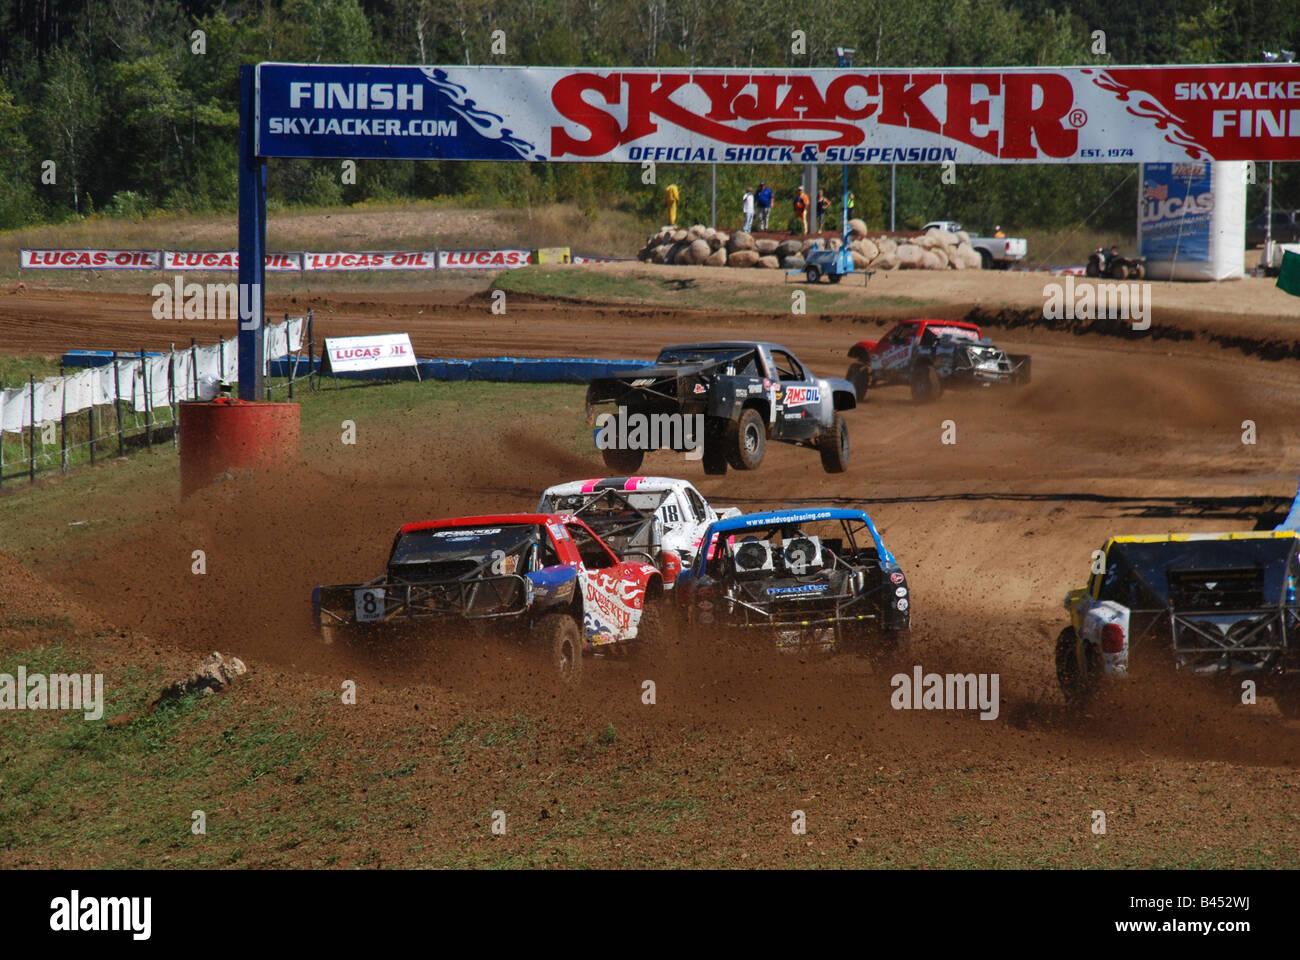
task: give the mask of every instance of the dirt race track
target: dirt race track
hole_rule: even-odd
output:
[[[306,437],[302,466],[244,487],[219,487],[180,506],[168,490],[143,492],[119,510],[132,521],[70,549],[54,546],[0,565],[0,593],[54,590],[78,607],[149,640],[122,639],[124,656],[148,660],[227,649],[256,667],[240,697],[301,698],[353,676],[363,692],[361,708],[330,723],[359,753],[371,748],[372,731],[419,725],[429,733],[409,749],[427,754],[467,710],[538,718],[540,767],[521,773],[472,757],[449,779],[422,765],[415,784],[441,812],[422,833],[423,844],[461,850],[481,842],[483,813],[509,802],[528,807],[505,844],[540,844],[536,808],[601,811],[612,820],[635,803],[635,788],[608,786],[611,771],[653,770],[664,788],[705,811],[662,830],[579,841],[590,864],[810,865],[821,862],[922,865],[1273,865],[1300,864],[1300,723],[1284,719],[1268,699],[1248,707],[1140,664],[1133,685],[1079,721],[1067,716],[1053,677],[1052,644],[1064,621],[1062,595],[1085,580],[1090,553],[1110,534],[1271,527],[1293,494],[1300,463],[1300,383],[1294,359],[1261,359],[1288,341],[1293,319],[1265,312],[1236,325],[1225,313],[1156,313],[1182,335],[1138,339],[1029,322],[1013,308],[999,308],[991,334],[1007,349],[1034,355],[1034,384],[1015,392],[948,393],[934,406],[914,407],[905,389],[882,390],[849,416],[854,460],[846,475],[826,476],[813,453],[774,444],[758,472],[713,477],[667,453],[650,456],[641,472],[686,475],[717,505],[865,504],[909,574],[915,603],[912,647],[895,662],[798,662],[728,653],[696,658],[659,679],[658,705],[641,704],[638,675],[628,663],[592,662],[576,695],[538,683],[531,665],[509,650],[402,649],[381,657],[319,647],[308,622],[311,585],[363,579],[378,571],[397,523],[434,516],[530,508],[546,484],[602,472],[597,457],[580,457],[513,422],[390,421],[361,430],[358,449]],[[786,344],[821,374],[843,375],[847,346],[907,310],[803,317],[695,313],[650,307],[513,299],[508,317],[490,317],[482,294],[312,294],[323,334],[408,329],[420,355],[519,354],[649,356],[665,341],[759,336]],[[15,353],[210,340],[220,325],[153,322],[144,295],[29,289],[0,299],[0,345]],[[918,663],[933,672],[998,672],[1001,716],[891,710],[889,677]],[[618,747],[584,760],[584,777],[549,779],[584,733],[613,723]],[[211,574],[195,579],[185,559],[196,545],[207,549]],[[390,863],[419,865],[402,855],[405,834],[393,834]],[[808,836],[791,836],[793,809],[808,812]],[[1107,835],[1090,833],[1090,813],[1107,811]],[[922,312],[965,316],[971,300]],[[1254,420],[1259,442],[1242,445],[1243,420]],[[955,422],[957,444],[941,444],[941,424]],[[1222,345],[1246,328],[1248,344]],[[273,300],[272,312],[302,307]]]

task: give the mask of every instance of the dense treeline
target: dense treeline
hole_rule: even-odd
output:
[[[1065,10],[1041,0],[757,0],[728,5],[700,0],[251,0],[0,0],[0,228],[106,211],[131,216],[151,210],[230,210],[234,207],[238,64],[267,60],[341,62],[764,66],[832,66],[836,44],[854,46],[859,66],[1048,65],[1089,63],[1247,62],[1260,60],[1262,49],[1294,48],[1300,31],[1300,0],[1170,0],[1157,6],[1111,0],[1081,0]],[[319,204],[451,195],[469,202],[518,204],[572,201],[589,212],[616,205],[658,221],[662,185],[672,179],[682,186],[684,220],[708,220],[709,168],[660,166],[657,189],[643,184],[636,165],[361,162],[355,184],[343,184],[335,161],[276,161],[269,186],[273,204]],[[937,167],[898,167],[898,223],[940,217],[960,217],[973,226],[1132,228],[1134,209],[1134,167],[1024,167],[963,167],[955,185],[941,185]],[[766,178],[785,196],[798,182],[798,169],[721,167],[718,172],[720,220],[733,220],[742,186]],[[859,213],[880,227],[888,218],[889,168],[858,167],[850,174]],[[1290,163],[1278,168],[1275,204],[1300,207],[1300,176]],[[826,167],[820,181],[838,192],[840,168]],[[806,53],[791,53],[790,33],[806,31]],[[1093,54],[1094,30],[1106,31],[1107,57]],[[507,54],[491,55],[494,30],[505,31]],[[1251,213],[1263,205],[1263,187],[1251,190]],[[54,162],[55,183],[41,182],[48,161]],[[195,53],[195,30],[202,30],[206,52]]]

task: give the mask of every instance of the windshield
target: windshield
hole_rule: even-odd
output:
[[[538,528],[534,525],[516,525],[475,528],[446,528],[414,531],[401,535],[394,547],[390,561],[393,565],[463,561],[485,562],[495,556],[515,556],[526,547],[538,541]]]
[[[774,569],[786,567],[797,572],[835,566],[836,558],[856,564],[870,562],[893,563],[893,557],[884,549],[875,531],[860,519],[836,519],[806,520],[791,523],[777,522],[759,527],[715,532],[710,545],[710,573],[715,574],[729,568],[735,557],[745,550],[745,545],[754,541],[765,542],[774,558]]]
[[[1112,546],[1107,566],[1119,562],[1127,563],[1158,597],[1167,599],[1170,593],[1169,574],[1196,571],[1219,571],[1257,569],[1263,573],[1263,592],[1266,597],[1279,598],[1284,586],[1288,561],[1295,547],[1295,538],[1286,537],[1237,540],[1201,540],[1146,543],[1117,543]]]
[[[640,490],[629,492],[619,491],[612,495],[605,491],[559,495],[550,493],[543,497],[538,512],[579,514],[589,522],[594,517],[622,517],[635,516],[635,511],[656,512],[673,491],[667,489],[655,491]]]
[[[960,339],[976,341],[980,339],[980,332],[963,327],[956,326],[929,324],[926,332],[936,337],[949,337]]]
[[[663,349],[658,358],[658,364],[675,364],[701,362],[720,362],[736,359],[753,353],[754,349],[741,346],[717,347],[688,346]]]

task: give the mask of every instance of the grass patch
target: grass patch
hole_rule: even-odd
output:
[[[825,284],[790,283],[786,285],[707,282],[694,278],[618,275],[579,268],[526,267],[501,272],[492,283],[492,287],[522,294],[559,297],[573,300],[662,306],[666,308],[712,310],[722,309],[763,313],[789,313],[791,290],[800,289],[807,295],[806,308],[808,314],[851,312],[878,309],[918,309],[936,304],[938,300],[898,296],[873,296],[853,279],[838,288]]]
[[[145,486],[160,491],[179,489],[178,453],[164,433],[149,453],[135,440],[124,458],[117,457],[116,435],[105,438],[96,468],[88,468],[88,446],[70,450],[70,471],[60,474],[57,437],[37,474],[37,484],[28,484],[24,467],[9,459],[20,440],[5,434],[5,481],[0,488],[0,549],[22,557],[33,551],[59,550],[71,539],[130,524],[136,517],[123,514],[118,505]],[[295,401],[300,403],[304,454],[309,460],[327,446],[337,445],[343,420],[356,422],[360,444],[364,445],[368,426],[376,422],[432,422],[448,417],[471,422],[514,422],[524,427],[533,411],[559,412],[565,428],[558,432],[549,426],[547,439],[578,455],[591,452],[591,434],[583,418],[583,387],[579,385],[433,381],[380,384],[339,381],[338,387],[325,380],[314,394],[302,380],[295,389]],[[112,424],[112,408],[102,408],[104,424]],[[278,383],[274,395],[281,400],[287,395]],[[84,424],[85,413],[76,418]]]

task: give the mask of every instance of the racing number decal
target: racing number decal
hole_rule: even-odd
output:
[[[670,503],[663,507],[663,518],[665,522],[674,524],[680,522],[680,512],[677,505]]]
[[[355,616],[358,621],[364,622],[382,620],[385,615],[385,591],[381,588],[361,588],[354,591]]]

